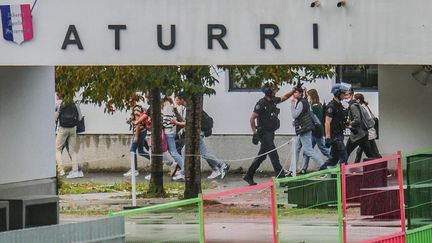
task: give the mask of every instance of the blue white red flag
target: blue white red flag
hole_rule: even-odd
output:
[[[25,41],[31,40],[33,37],[32,16],[31,15],[30,4],[24,4],[20,5],[0,5],[2,25],[3,36],[5,40],[14,42],[20,44]]]

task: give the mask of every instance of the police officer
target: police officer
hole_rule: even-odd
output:
[[[253,134],[253,138],[252,142],[256,145],[260,142],[261,143],[258,155],[253,161],[246,174],[243,178],[249,185],[256,185],[253,178],[256,171],[267,156],[267,152],[271,151],[269,154],[270,159],[276,175],[280,177],[285,177],[285,173],[282,171],[282,167],[279,160],[279,155],[275,149],[274,138],[275,132],[280,126],[280,122],[278,117],[279,111],[276,105],[289,99],[294,93],[295,89],[293,88],[281,97],[275,97],[279,89],[274,83],[266,83],[260,90],[266,95],[258,101],[255,106],[250,119],[250,124]]]
[[[344,84],[337,84],[332,87],[331,93],[335,96],[328,104],[326,110],[325,124],[325,128],[326,146],[331,148],[331,153],[330,157],[326,163],[319,169],[323,169],[327,166],[333,166],[338,163],[347,163],[348,158],[346,148],[344,144],[344,133],[346,126],[347,116],[347,112],[343,106],[342,102],[345,98],[345,93],[349,91],[350,87]]]

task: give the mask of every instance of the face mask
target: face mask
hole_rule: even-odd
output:
[[[347,99],[345,99],[341,101],[342,106],[346,108],[349,106],[349,103]]]

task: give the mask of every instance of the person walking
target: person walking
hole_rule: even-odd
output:
[[[58,124],[56,139],[56,150],[57,170],[60,176],[65,175],[62,158],[62,152],[66,145],[69,147],[68,152],[72,162],[72,170],[67,174],[66,178],[70,179],[79,178],[84,176],[82,171],[81,171],[73,149],[76,144],[77,133],[76,132],[78,122],[82,119],[82,116],[78,105],[74,103],[68,104],[61,100],[56,107],[55,112],[55,119]],[[61,98],[61,95],[58,96]]]
[[[148,151],[149,148],[145,140],[149,126],[149,117],[144,119],[139,120],[139,118],[146,115],[142,106],[138,105],[134,105],[132,114],[127,122],[132,128],[133,133],[131,141],[130,152],[133,157],[134,161],[134,166],[135,176],[139,176],[138,168],[138,164],[137,166],[138,161],[137,154],[150,160],[150,157]],[[125,177],[129,177],[133,174],[131,168],[129,171],[123,174]],[[144,146],[147,150],[147,151],[144,150]]]
[[[366,102],[364,97],[362,93],[357,93],[354,95],[354,99],[360,104],[362,115],[365,119],[368,129],[368,139],[370,147],[371,148],[373,153],[378,157],[376,158],[380,158],[382,157],[377,146],[375,141],[377,138],[377,132],[375,128],[375,122],[376,118],[372,111],[371,110],[368,105],[368,102]],[[361,162],[361,158],[363,153],[363,149],[360,147],[357,149],[355,163]]]
[[[330,156],[330,149],[325,146],[324,126],[325,122],[325,118],[324,114],[323,105],[320,101],[319,95],[316,89],[307,90],[307,97],[311,106],[312,110],[314,114],[320,122],[320,125],[316,127],[312,132],[312,146],[313,148],[317,145],[321,153],[328,159]],[[304,161],[303,166],[299,173],[300,174],[306,174],[308,168],[310,157],[304,153]]]
[[[175,108],[174,106],[174,102],[171,97],[165,96],[161,102],[161,109],[163,125],[163,131],[165,134],[168,147],[168,151],[170,155],[174,158],[176,164],[173,164],[174,169],[172,171],[170,176],[174,176],[178,169],[184,170],[184,161],[182,157],[177,150],[176,143],[176,125],[170,121],[176,118]]]
[[[230,165],[225,162],[221,161],[214,155],[209,151],[205,143],[205,139],[206,135],[211,134],[211,130],[207,130],[213,127],[212,120],[205,111],[202,111],[201,125],[200,140],[200,153],[201,157],[205,159],[212,170],[212,173],[206,178],[211,179],[215,179],[220,176],[221,179],[224,179],[229,171]],[[176,104],[187,108],[187,103],[185,94],[181,92],[176,94]],[[178,126],[184,127],[186,126],[186,122],[180,122],[173,118],[172,123]],[[182,168],[182,174],[184,178],[184,168]],[[186,121],[186,116],[182,120]],[[205,124],[210,122],[211,119],[211,124]],[[184,146],[182,150],[184,152]],[[186,112],[183,114],[186,115]]]
[[[280,90],[274,83],[267,83],[261,87],[261,91],[264,93],[264,97],[259,100],[256,104],[250,118],[250,124],[253,135],[252,143],[256,145],[260,142],[260,148],[258,152],[258,156],[253,160],[246,174],[243,178],[249,185],[257,185],[253,178],[256,171],[264,160],[269,156],[276,176],[279,177],[285,177],[285,171],[283,171],[276,148],[274,141],[275,131],[279,129],[280,123],[278,116],[279,114],[279,108],[277,108],[277,104],[281,103],[289,99],[294,93],[296,89],[293,88],[280,97],[276,97],[276,93]]]
[[[338,163],[347,163],[348,158],[346,148],[344,142],[344,133],[346,126],[347,112],[342,105],[342,102],[345,98],[345,93],[349,90],[349,86],[344,84],[336,84],[332,86],[331,92],[334,97],[328,104],[326,108],[325,115],[325,138],[326,147],[331,148],[330,157],[321,168],[322,170],[328,166],[334,166]]]
[[[304,91],[300,84],[295,87],[295,91],[291,100],[291,113],[294,120],[294,125],[296,133],[298,137],[297,141],[300,146],[304,148],[304,152],[307,157],[311,157],[316,162],[319,167],[323,166],[324,162],[317,152],[313,149],[313,145],[312,140],[313,139],[312,132],[315,128],[314,121],[311,112],[309,103],[303,96]],[[296,153],[296,161],[298,161],[299,153]],[[287,175],[288,176],[292,175],[292,171],[289,171]]]
[[[356,147],[360,146],[368,158],[375,158],[378,156],[372,150],[368,138],[368,131],[370,125],[366,124],[365,118],[362,113],[362,109],[360,104],[354,99],[353,92],[351,88],[346,94],[346,98],[348,101],[349,106],[348,110],[349,118],[349,122],[348,126],[351,131],[349,138],[346,145],[347,157],[349,157],[351,153]]]

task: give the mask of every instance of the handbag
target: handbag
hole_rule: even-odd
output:
[[[377,117],[374,118],[375,123],[374,127],[376,135],[376,139],[379,139],[379,121]]]
[[[165,133],[162,131],[161,139],[162,141],[162,152],[164,152],[168,151],[168,145]],[[148,136],[147,139],[147,143],[149,147],[152,147],[152,141],[151,136]]]
[[[315,127],[316,128],[321,127],[321,125],[322,125],[320,121],[316,115],[316,114],[312,112],[314,111],[309,111],[311,117],[313,122],[313,124]]]
[[[77,134],[85,132],[85,122],[84,115],[80,121],[78,121],[76,128],[76,132]]]
[[[379,139],[379,119],[374,115],[369,107],[370,106],[366,106],[372,116],[373,119],[375,123],[374,126],[376,137],[375,139]]]

